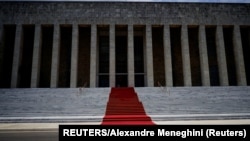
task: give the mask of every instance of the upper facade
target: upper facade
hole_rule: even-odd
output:
[[[229,4],[217,3],[169,3],[137,2],[0,2],[0,22],[5,23],[17,23],[32,24],[36,23],[47,24],[53,24],[57,23],[64,24],[78,23],[85,24],[125,24],[183,24],[196,25],[201,24],[212,25],[216,24],[227,25],[237,24],[242,25],[250,25],[250,4],[238,4],[234,3]]]

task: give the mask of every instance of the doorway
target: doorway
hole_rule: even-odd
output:
[[[127,36],[116,36],[116,54],[116,87],[127,87],[128,85],[128,77],[127,57]]]

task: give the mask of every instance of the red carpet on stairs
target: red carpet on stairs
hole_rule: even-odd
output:
[[[133,87],[129,87],[127,88],[112,88],[110,94],[108,104],[107,102],[106,112],[102,122],[102,125],[154,125],[154,124],[149,116],[147,116],[142,103],[140,102],[136,92],[135,92]]]

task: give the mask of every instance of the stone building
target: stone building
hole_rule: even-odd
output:
[[[5,2],[1,1],[0,7],[0,88],[65,88],[88,87],[150,87],[167,86],[171,87],[184,86],[248,86],[250,82],[250,64],[249,60],[250,46],[250,4],[208,3],[189,3],[123,2]]]

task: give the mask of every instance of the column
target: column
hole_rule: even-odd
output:
[[[147,81],[147,85],[148,87],[152,87],[154,86],[154,82],[153,67],[153,54],[152,50],[153,52],[152,45],[152,30],[151,25],[146,25],[146,67]]]
[[[202,86],[210,86],[210,80],[209,67],[208,60],[207,47],[206,38],[205,27],[204,25],[200,25],[199,28],[199,50],[200,60],[201,74]]]
[[[247,84],[246,79],[246,75],[244,62],[242,45],[241,38],[240,29],[239,25],[235,25],[234,27],[233,34],[234,53],[235,59],[236,68],[237,80],[237,84],[241,86],[246,86]]]
[[[59,24],[55,24],[54,26],[53,41],[52,56],[51,73],[51,82],[50,87],[52,88],[56,88],[58,85],[58,77],[59,59],[60,51],[59,53],[60,49],[59,47],[60,37],[60,28]]]
[[[219,73],[220,85],[223,86],[227,86],[229,85],[228,76],[227,66],[225,53],[225,49],[223,33],[222,29],[223,30],[221,25],[218,25],[216,31],[216,47],[217,55],[218,65]]]
[[[12,69],[11,84],[11,88],[16,88],[17,86],[18,80],[18,76],[20,61],[20,54],[21,48],[22,32],[22,25],[20,24],[19,23],[16,27],[15,41],[14,46],[13,62]]]
[[[110,54],[109,58],[110,56],[109,61],[109,80],[110,78],[109,83],[110,83],[109,86],[111,87],[115,87],[115,25],[113,24],[111,24],[109,30],[109,38],[110,46],[109,50],[110,48],[109,53]]]
[[[184,86],[192,86],[191,75],[190,57],[189,48],[188,35],[187,26],[188,25],[182,25],[181,30],[181,44],[182,56],[183,70],[183,74]]]
[[[128,86],[130,87],[134,87],[135,83],[134,68],[134,40],[133,25],[128,25]]]
[[[31,88],[35,88],[38,87],[39,80],[40,68],[40,64],[41,48],[41,26],[40,24],[36,24],[35,27],[34,44],[33,55],[32,66],[31,83]]]
[[[78,34],[79,36],[78,31],[78,26],[77,24],[73,24],[72,29],[72,42],[71,57],[71,65],[70,80],[70,87],[72,88],[76,88],[77,86],[77,77],[78,61]]]
[[[97,64],[96,66],[97,60],[96,56],[97,54],[97,28],[95,24],[92,24],[91,27],[91,42],[90,57],[90,87],[96,87],[96,74]]]
[[[164,25],[163,37],[164,51],[164,55],[165,71],[165,76],[166,86],[172,87],[173,85],[172,67],[172,60],[171,53],[170,34],[169,25]]]

